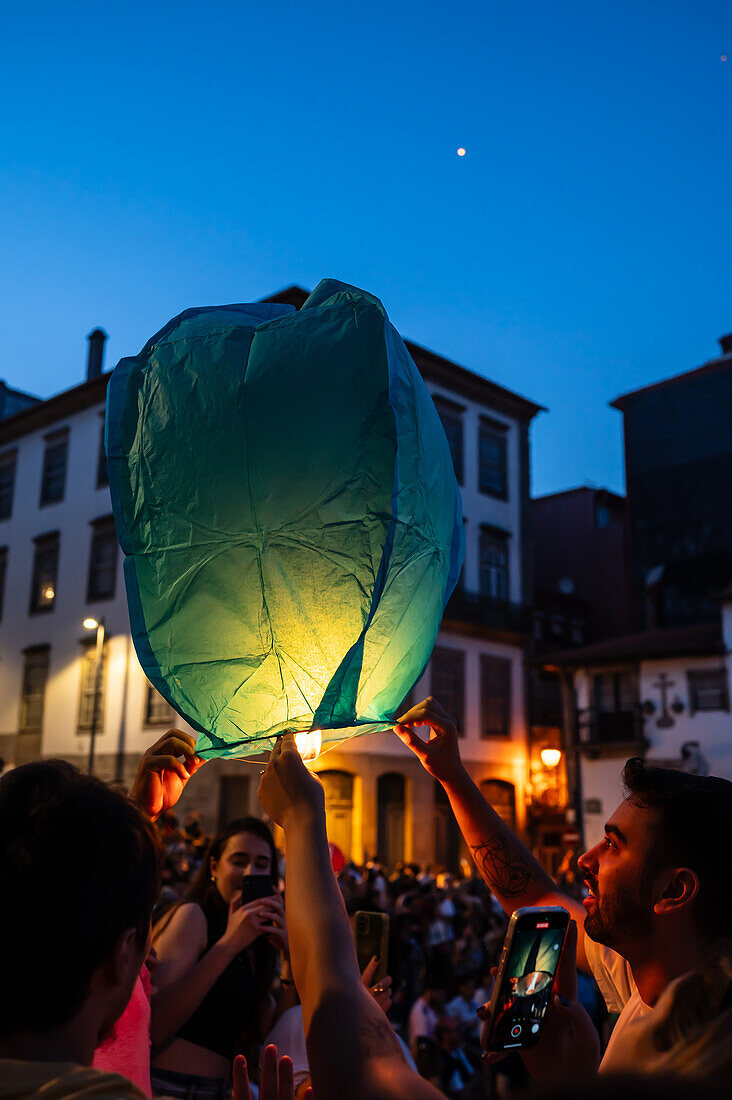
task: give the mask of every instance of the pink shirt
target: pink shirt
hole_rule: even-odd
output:
[[[127,1007],[114,1027],[113,1033],[95,1052],[93,1063],[95,1068],[118,1073],[132,1081],[149,1099],[152,1095],[150,1076],[150,979],[147,968],[143,965]]]

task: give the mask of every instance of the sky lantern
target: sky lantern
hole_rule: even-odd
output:
[[[464,554],[462,507],[445,434],[421,376],[377,297],[328,279],[320,283],[299,311],[275,303],[186,309],[150,339],[138,356],[120,360],[108,387],[106,441],[114,516],[122,549],[132,635],[141,666],[154,686],[198,733],[197,750],[204,758],[253,756],[271,748],[281,731],[294,729],[302,756],[310,759],[345,738],[389,728],[429,658],[447,599],[457,580]]]

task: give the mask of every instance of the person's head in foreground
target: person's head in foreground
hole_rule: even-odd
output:
[[[693,942],[704,948],[724,950],[732,934],[732,784],[718,777],[703,777],[648,765],[638,758],[627,761],[623,775],[626,797],[606,824],[605,838],[578,860],[591,895],[583,902],[587,913],[584,928],[590,938],[625,955],[640,943],[662,936],[678,942]]]
[[[0,968],[0,1056],[31,1061],[91,1064],[95,1047],[124,1011],[149,948],[151,913],[159,890],[160,860],[152,827],[133,804],[95,778],[80,773],[68,763],[54,760],[24,765],[3,778],[0,788],[0,938],[3,947]]]

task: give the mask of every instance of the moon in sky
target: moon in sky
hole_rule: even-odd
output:
[[[463,147],[459,147],[457,150],[457,155],[463,158],[466,154],[466,149]]]

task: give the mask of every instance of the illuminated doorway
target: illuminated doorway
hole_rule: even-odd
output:
[[[336,770],[328,770],[317,773],[324,786],[325,794],[326,820],[328,840],[339,848],[348,861],[351,857],[353,838],[353,792],[354,780],[351,774]]]
[[[390,867],[404,860],[405,805],[405,779],[400,773],[388,773],[379,777],[377,785],[378,819],[377,842],[379,859]]]

